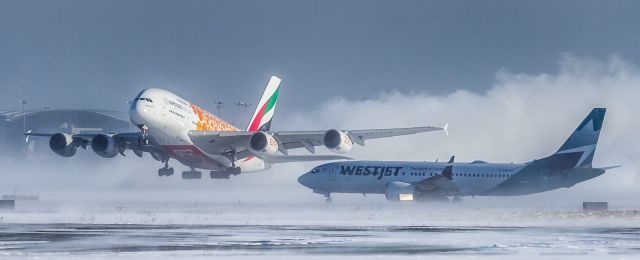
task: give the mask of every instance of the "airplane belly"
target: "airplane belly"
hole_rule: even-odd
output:
[[[354,193],[375,194],[384,194],[385,192],[385,187],[374,183],[359,183],[361,184],[353,185],[337,185],[338,191],[338,192],[349,193]]]
[[[372,178],[349,178],[352,176],[339,176],[337,181],[333,185],[332,183],[333,188],[336,192],[351,193],[380,194],[385,194],[386,185],[387,181],[383,181]]]
[[[196,168],[213,170],[220,169],[221,164],[202,151],[193,144],[188,136],[188,131],[178,122],[173,122],[166,124],[165,128],[155,132],[154,137],[166,153],[172,158],[187,166]]]
[[[501,183],[503,181],[487,180],[483,180],[483,182],[478,184],[475,188],[472,194],[475,195],[480,195],[487,191],[492,189]]]
[[[208,156],[195,146],[193,145],[163,145],[162,148],[168,153],[170,157],[176,159],[181,163],[187,166],[196,168],[214,170],[218,169],[222,166],[219,163]]]
[[[454,183],[458,188],[459,186],[459,193],[464,196],[468,195],[472,195],[475,194],[473,187],[472,187],[468,185],[466,180],[461,180],[455,181],[454,179]]]
[[[478,180],[478,178],[462,178],[458,180],[454,179],[454,183],[459,189],[459,194],[462,196],[472,196],[477,195],[486,190],[491,186],[492,187],[496,185],[488,185],[481,180]]]

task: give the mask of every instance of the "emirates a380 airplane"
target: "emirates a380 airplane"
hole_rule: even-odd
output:
[[[364,145],[364,140],[412,134],[440,130],[446,131],[446,127],[421,127],[388,129],[346,130],[331,129],[324,131],[269,131],[276,105],[281,79],[272,76],[245,131],[239,129],[190,102],[169,91],[155,88],[146,89],[139,93],[133,101],[129,112],[131,121],[139,128],[141,132],[76,134],[62,133],[33,133],[29,131],[25,135],[50,137],[49,146],[56,154],[66,157],[74,156],[79,146],[85,149],[90,146],[93,151],[101,157],[112,158],[120,154],[124,156],[127,149],[131,150],[140,158],[144,152],[150,153],[153,158],[164,163],[164,167],[158,170],[158,176],[172,176],[174,171],[167,162],[172,158],[189,167],[190,171],[184,171],[181,176],[186,179],[200,179],[202,174],[198,169],[211,170],[210,178],[228,178],[239,173],[266,170],[274,163],[350,159],[340,155],[288,155],[288,149],[303,148],[314,154],[316,146],[323,146],[336,153],[343,154],[350,151],[354,143]]]

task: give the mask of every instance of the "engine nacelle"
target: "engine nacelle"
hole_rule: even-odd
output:
[[[324,143],[325,147],[334,152],[341,154],[347,153],[352,149],[353,145],[352,141],[345,132],[335,129],[331,129],[326,132],[324,136]]]
[[[415,186],[409,183],[394,181],[387,184],[385,195],[386,199],[392,201],[412,201],[417,198],[414,198],[415,194]]]
[[[109,135],[104,134],[100,134],[93,137],[91,143],[91,147],[94,152],[100,156],[106,158],[111,158],[115,157],[118,153],[118,145],[113,137]]]
[[[249,146],[252,151],[255,152],[268,155],[274,155],[279,149],[278,143],[273,136],[267,133],[263,132],[255,132],[251,137],[249,142]]]
[[[57,154],[64,157],[71,157],[76,154],[77,149],[77,145],[74,141],[71,135],[67,134],[60,133],[56,133],[50,137],[49,144],[51,150]]]

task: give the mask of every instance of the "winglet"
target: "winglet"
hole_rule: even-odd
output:
[[[455,160],[455,155],[451,156],[451,157],[448,162],[448,164],[452,164]]]
[[[28,143],[29,142],[29,138],[32,131],[33,130],[28,130],[28,131],[24,133],[25,137],[25,143]]]
[[[442,128],[446,135],[447,136],[449,136],[448,129],[448,123],[447,123],[442,127],[444,128]]]

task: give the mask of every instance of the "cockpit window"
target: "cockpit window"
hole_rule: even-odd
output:
[[[147,98],[136,98],[135,100],[147,101],[153,103],[153,101],[151,99]]]
[[[321,171],[317,168],[316,168],[312,170],[311,171],[312,174],[318,173]]]

